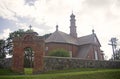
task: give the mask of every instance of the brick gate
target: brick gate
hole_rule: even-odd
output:
[[[24,36],[14,38],[13,41],[13,53],[12,66],[12,70],[16,72],[23,73],[24,73],[24,49],[27,47],[29,47],[33,49],[34,53],[34,58],[33,69],[33,73],[38,73],[42,71],[43,69],[43,58],[45,43],[44,44],[44,39],[40,38],[42,37],[37,36],[37,33],[35,32],[28,32],[23,35]]]

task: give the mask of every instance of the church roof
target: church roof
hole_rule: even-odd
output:
[[[79,41],[79,45],[92,44],[96,44],[100,46],[101,46],[101,45],[96,35],[97,34],[92,34],[84,36],[78,38]]]
[[[77,38],[74,37],[70,35],[60,31],[55,31],[53,34],[48,37],[45,41],[47,43],[53,42],[60,43],[65,43],[77,45],[81,45],[92,44],[96,44],[101,46],[95,34],[92,34],[84,36]],[[98,42],[95,42],[95,38],[96,40]]]
[[[78,40],[75,38],[71,36],[70,35],[60,31],[55,31],[53,34],[48,37],[45,41],[46,43],[53,42],[62,43],[66,43],[71,44],[78,45]]]
[[[93,34],[89,35],[81,37],[78,38],[79,42],[80,45],[92,43],[94,43],[94,41]]]

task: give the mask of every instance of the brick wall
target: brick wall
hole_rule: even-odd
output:
[[[78,51],[78,46],[70,44],[66,44],[62,43],[64,44],[60,43],[46,43],[45,45],[47,48],[45,55],[48,55],[49,52],[57,49],[63,49],[68,51],[69,53],[71,51],[72,52],[72,56],[75,57],[77,55]]]
[[[45,56],[48,56],[48,53],[51,51],[58,49],[63,49],[69,51],[67,52],[72,52],[72,57],[77,57],[78,53],[82,53],[80,52],[79,51],[81,47],[80,45],[80,47],[72,44],[62,43],[46,43],[45,46],[47,49],[45,52]],[[98,59],[99,60],[104,60],[104,59],[101,54],[100,47],[93,45],[87,44],[89,45],[83,45],[83,47],[87,46],[91,46],[91,47],[88,52],[89,52],[87,55],[86,57],[85,55],[85,59],[90,59],[91,60],[95,59],[95,51],[97,51]],[[86,51],[85,53],[87,53]]]

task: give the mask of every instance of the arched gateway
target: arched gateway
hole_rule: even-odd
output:
[[[35,32],[28,32],[24,34],[22,35],[24,36],[14,38],[13,41],[13,55],[12,66],[12,70],[16,72],[23,73],[24,73],[24,49],[28,47],[32,48],[32,50],[34,51],[34,55],[33,59],[34,57],[33,69],[33,73],[38,73],[42,71],[43,69],[43,61],[44,47],[45,46],[44,39],[40,38],[42,37],[37,36],[37,33]]]

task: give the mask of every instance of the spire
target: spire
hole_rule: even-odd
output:
[[[75,21],[75,15],[73,13],[73,11],[70,17],[70,35],[77,38],[76,27],[76,22],[75,24],[76,19]]]
[[[58,31],[58,25],[56,25],[56,31]]]
[[[75,14],[74,16],[73,11],[72,9],[72,13],[70,17],[73,18],[71,17],[75,18]]]
[[[75,14],[74,16],[73,11],[70,17],[73,18],[75,18]]]

